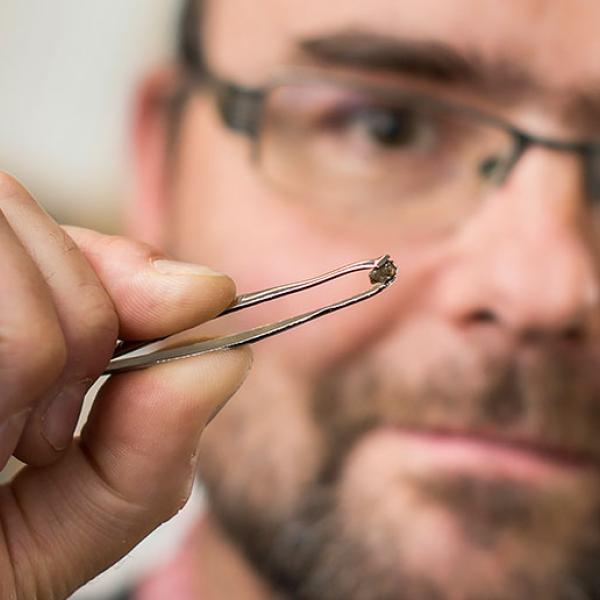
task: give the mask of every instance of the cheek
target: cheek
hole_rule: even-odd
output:
[[[215,491],[226,501],[241,503],[249,513],[276,515],[289,510],[297,503],[307,485],[314,480],[322,462],[323,452],[321,433],[309,413],[307,396],[304,390],[296,387],[279,371],[266,361],[256,361],[250,376],[235,396],[203,434],[199,450],[201,475],[210,490]]]

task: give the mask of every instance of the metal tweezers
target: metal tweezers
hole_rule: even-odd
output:
[[[376,259],[362,261],[351,264],[314,278],[238,296],[229,307],[218,316],[223,316],[245,308],[317,286],[342,276],[362,270],[370,270],[369,276],[372,286],[365,291],[321,308],[271,324],[235,334],[185,345],[152,351],[144,351],[149,347],[168,338],[163,338],[140,342],[119,342],[104,374],[115,374],[149,367],[155,365],[218,350],[229,349],[242,345],[256,342],[308,322],[325,315],[375,296],[394,282],[397,269],[390,257],[386,255]]]

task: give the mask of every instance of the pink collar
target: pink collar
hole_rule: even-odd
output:
[[[198,564],[194,549],[196,543],[195,539],[200,533],[201,519],[186,538],[182,546],[171,559],[148,576],[136,590],[133,595],[133,600],[163,600],[167,599],[174,600],[201,600],[204,595],[199,588],[198,577]]]

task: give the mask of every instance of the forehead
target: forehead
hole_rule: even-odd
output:
[[[295,60],[299,44],[304,40],[339,32],[358,31],[379,34],[395,38],[449,44],[461,51],[476,53],[483,58],[512,62],[531,73],[549,87],[596,86],[600,76],[600,2],[593,0],[368,0],[208,0],[205,22],[205,49],[209,67],[252,83],[267,78],[275,71]]]

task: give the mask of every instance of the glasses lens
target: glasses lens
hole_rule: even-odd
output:
[[[276,87],[267,99],[259,144],[260,166],[269,179],[292,191],[304,202],[315,203],[324,210],[365,218],[379,218],[383,215],[395,216],[395,224],[405,224],[409,227],[445,227],[463,219],[478,205],[484,189],[508,160],[512,146],[511,136],[502,129],[466,112],[418,95],[385,88],[317,82],[303,82]]]

